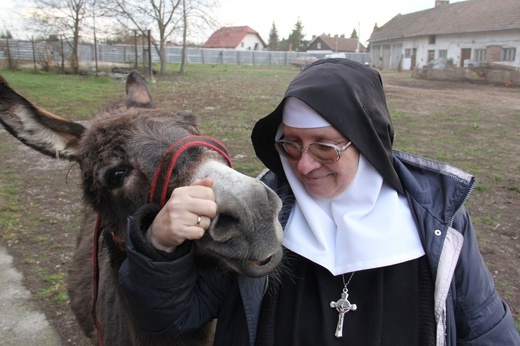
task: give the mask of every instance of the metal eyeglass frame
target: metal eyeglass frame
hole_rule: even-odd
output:
[[[275,146],[280,154],[284,156],[289,159],[299,160],[304,152],[306,152],[316,161],[324,163],[331,163],[339,161],[343,152],[352,144],[352,140],[343,146],[338,146],[334,144],[329,143],[315,142],[311,143],[305,147],[303,147],[296,142],[283,139],[281,139],[275,142]],[[330,147],[336,150],[337,156],[336,160],[328,161],[322,160],[317,157],[310,151],[309,152],[309,147],[316,144],[323,146]],[[294,146],[300,150],[300,154],[297,158],[290,156],[284,146],[286,143]]]

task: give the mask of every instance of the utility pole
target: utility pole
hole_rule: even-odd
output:
[[[98,62],[97,45],[96,26],[96,15],[95,13],[96,3],[94,0],[93,7],[93,31],[94,45],[95,65],[95,72],[96,78],[98,75]]]
[[[357,44],[356,53],[359,53],[360,43],[360,24],[358,21],[358,29],[357,40]]]
[[[152,83],[156,83],[155,82],[153,74],[152,57],[152,44],[151,42],[152,38],[151,34],[151,30],[149,28],[148,33],[148,53],[149,71],[150,79]]]

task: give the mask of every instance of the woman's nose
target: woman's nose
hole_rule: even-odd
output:
[[[303,152],[298,162],[297,167],[298,171],[302,174],[306,174],[320,167],[321,163],[313,159],[307,152]]]

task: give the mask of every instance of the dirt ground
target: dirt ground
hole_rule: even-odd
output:
[[[65,275],[75,247],[76,237],[82,220],[80,192],[78,186],[78,169],[71,164],[50,159],[25,146],[2,130],[0,134],[0,158],[1,164],[0,177],[5,185],[11,172],[26,172],[14,183],[18,188],[18,192],[9,203],[14,210],[7,208],[8,212],[15,214],[17,225],[13,233],[3,236],[2,243],[7,246],[9,254],[14,257],[14,266],[23,273],[25,286],[30,290],[38,305],[61,336],[64,344],[77,345],[88,345],[77,324],[66,299],[61,297],[65,291],[62,280]]]
[[[454,165],[477,160],[482,167],[478,172],[486,188],[476,189],[468,203],[468,208],[475,219],[481,251],[495,280],[498,291],[511,307],[518,325],[520,318],[520,248],[518,238],[520,234],[520,170],[519,151],[520,92],[502,87],[459,83],[431,82],[406,78],[400,74],[383,75],[391,111],[395,116],[396,128],[409,119],[398,117],[413,101],[422,100],[416,107],[416,114],[425,116],[439,111],[448,104],[471,104],[482,111],[491,123],[484,120],[474,125],[481,127],[494,126],[504,117],[508,117],[507,128],[493,134],[492,142],[481,142],[484,147],[498,144],[499,150],[490,159],[481,159],[477,154],[468,160],[463,148],[454,148],[448,143],[438,143],[433,136],[436,130],[451,131],[457,136],[456,126],[439,129],[434,125],[418,127],[414,140],[431,142],[431,152],[418,153],[427,156],[437,153],[456,151],[448,159]],[[30,289],[42,310],[61,335],[64,344],[73,345],[87,344],[69,308],[62,281],[75,246],[75,239],[82,220],[80,192],[78,186],[78,167],[72,163],[60,162],[46,158],[15,140],[7,132],[0,130],[0,177],[3,185],[11,186],[14,191],[1,201],[0,212],[11,213],[16,221],[12,232],[6,231],[1,241],[15,259],[15,265],[24,275],[24,283]],[[500,165],[501,178],[492,175],[492,165]],[[397,140],[396,145],[407,148],[408,144]],[[503,138],[505,132],[509,138]]]

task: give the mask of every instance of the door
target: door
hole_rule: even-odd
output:
[[[383,51],[381,63],[382,67],[386,69],[390,69],[391,67],[391,46],[390,44],[387,44],[383,45]]]
[[[399,43],[397,44],[393,44],[391,48],[392,53],[391,64],[390,68],[393,69],[397,69],[399,68],[399,64],[402,58],[403,53],[402,50],[402,45],[403,44]]]
[[[415,48],[412,49],[411,62],[410,69],[413,70],[414,70],[414,69],[416,65],[416,59],[417,49]]]
[[[433,60],[435,59],[435,50],[428,50],[428,61],[427,61],[428,63]]]
[[[471,48],[464,48],[460,50],[462,51],[461,52],[460,67],[464,67],[464,61],[467,60],[471,59]]]

